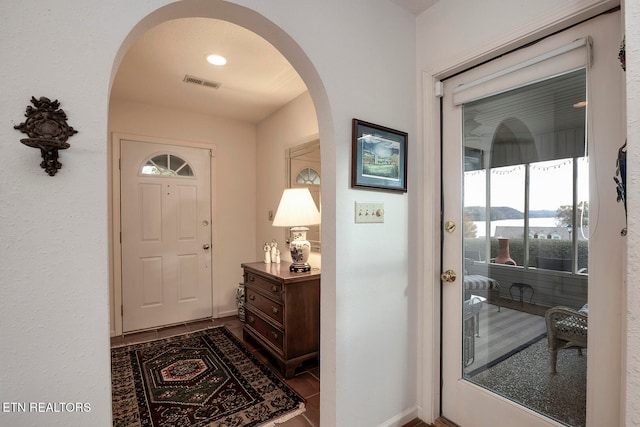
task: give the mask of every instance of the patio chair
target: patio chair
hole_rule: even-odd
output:
[[[550,355],[551,373],[556,375],[557,355],[558,350],[562,350],[576,348],[581,356],[582,354],[582,348],[587,348],[587,334],[588,306],[586,303],[581,309],[577,310],[568,307],[560,306],[550,308],[545,315],[547,331],[548,344],[548,348]]]

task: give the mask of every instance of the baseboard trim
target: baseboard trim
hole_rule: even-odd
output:
[[[401,427],[414,419],[418,417],[418,408],[419,407],[415,406],[407,409],[386,421],[378,425],[378,427]]]
[[[218,313],[216,317],[215,316],[216,319],[220,318],[233,316],[237,316],[238,312],[237,309],[231,309],[233,310],[219,311]]]

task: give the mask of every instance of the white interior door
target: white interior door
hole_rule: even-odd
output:
[[[622,205],[617,204],[613,179],[618,148],[624,143],[623,73],[615,57],[621,38],[619,13],[602,16],[445,81],[443,103],[443,270],[455,273],[443,276],[442,416],[464,427],[619,425],[620,377],[622,263],[624,215]],[[551,373],[552,361],[549,351],[549,331],[544,316],[549,307],[566,306],[579,310],[588,300],[588,346],[580,357],[577,350],[558,351],[557,373]],[[553,221],[542,225],[536,221],[546,211]]]
[[[145,142],[121,140],[121,198],[123,327],[125,332],[173,324],[212,316],[210,151],[206,149],[183,147]]]

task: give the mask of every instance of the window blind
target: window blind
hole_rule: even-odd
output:
[[[528,84],[543,80],[553,76],[590,66],[592,43],[591,37],[585,37],[576,40],[566,45],[531,58],[503,69],[457,86],[453,91],[453,99],[454,105],[459,105],[493,95]]]

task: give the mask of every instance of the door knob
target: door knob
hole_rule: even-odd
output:
[[[210,245],[208,244],[204,244],[203,247],[204,250],[208,250],[210,247]]]
[[[441,280],[445,282],[454,282],[456,279],[456,273],[452,270],[448,270],[441,274]]]

